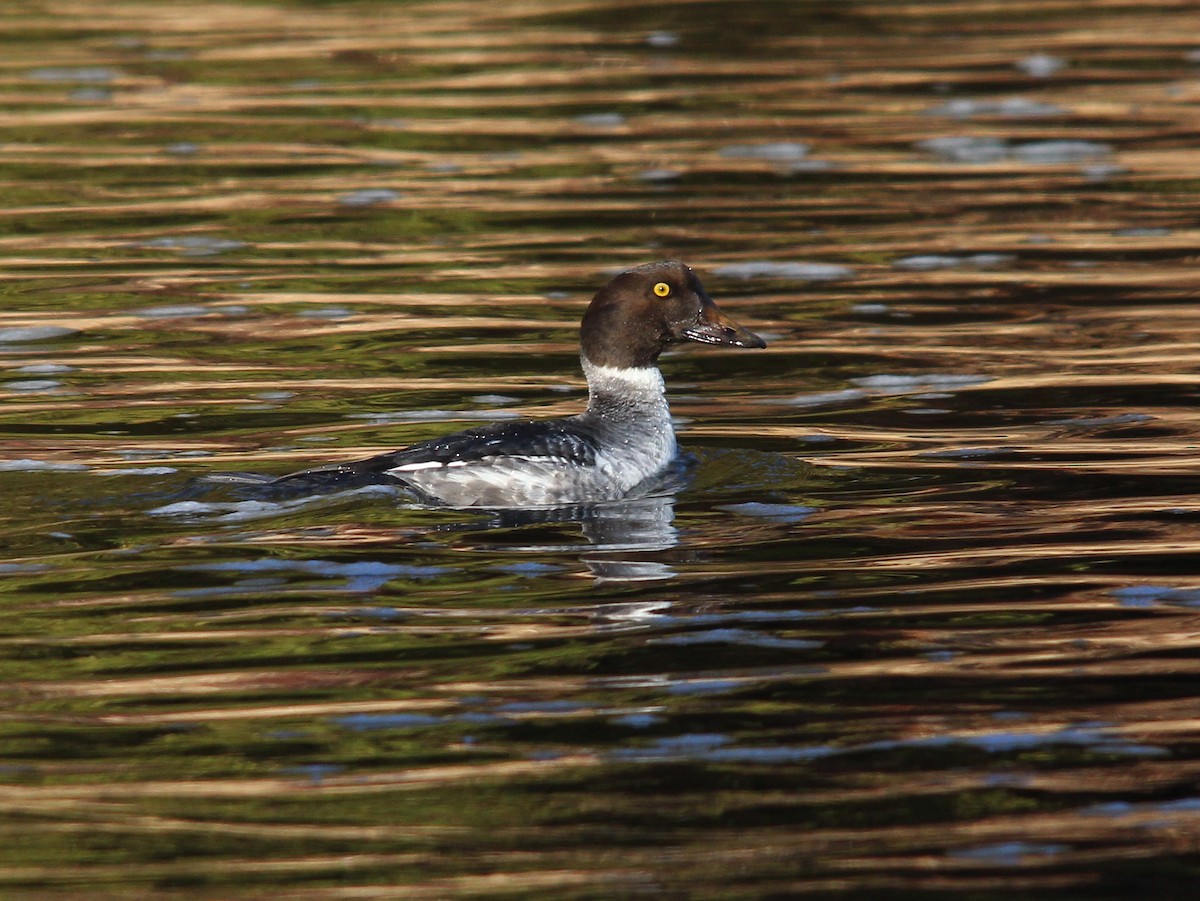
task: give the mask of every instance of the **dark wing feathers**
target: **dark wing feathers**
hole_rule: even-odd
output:
[[[499,423],[467,430],[416,444],[398,451],[344,464],[301,471],[279,477],[270,483],[273,487],[323,491],[336,490],[403,481],[403,473],[393,477],[388,471],[407,464],[433,462],[447,465],[452,462],[469,463],[497,456],[513,456],[529,458],[549,458],[577,465],[587,466],[595,464],[596,446],[594,439],[573,420],[521,421]]]
[[[387,468],[428,461],[446,464],[453,462],[469,463],[496,456],[548,457],[579,465],[594,465],[596,444],[578,428],[567,428],[569,421],[514,421],[480,427],[419,443],[376,459],[389,461]]]

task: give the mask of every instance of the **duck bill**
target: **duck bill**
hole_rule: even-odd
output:
[[[718,308],[708,298],[704,298],[704,304],[698,322],[682,331],[682,337],[688,340],[706,344],[747,348],[766,348],[766,343],[762,338],[739,325]]]

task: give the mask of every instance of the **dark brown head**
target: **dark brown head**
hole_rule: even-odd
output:
[[[665,347],[683,340],[717,345],[761,348],[767,346],[761,338],[736,324],[717,308],[691,269],[682,263],[665,261],[640,266],[620,273],[595,295],[582,320],[581,347],[583,355],[594,364],[621,368],[652,366]]]

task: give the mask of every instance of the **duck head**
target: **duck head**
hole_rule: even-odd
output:
[[[762,348],[766,346],[762,338],[737,324],[715,305],[692,270],[680,262],[664,261],[641,266],[621,272],[596,294],[584,315],[581,328],[581,352],[593,364],[621,368],[653,366],[661,352],[673,344],[689,341],[713,345],[747,348]]]

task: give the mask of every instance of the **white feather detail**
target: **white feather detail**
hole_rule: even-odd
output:
[[[657,406],[665,403],[665,384],[661,372],[655,367],[612,367],[593,363],[585,357],[581,357],[581,364],[592,396],[599,394],[622,398],[642,404]]]
[[[395,467],[387,472],[413,472],[422,470],[442,468],[444,464],[437,461],[425,461],[406,464]]]

